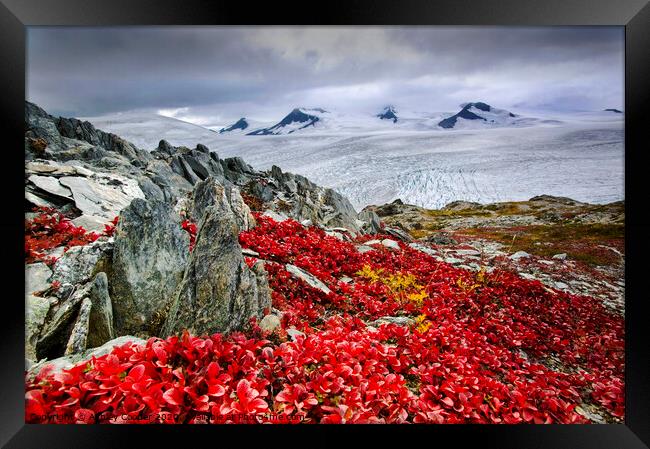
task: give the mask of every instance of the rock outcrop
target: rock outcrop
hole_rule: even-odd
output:
[[[238,241],[238,234],[256,225],[251,209],[281,219],[292,218],[308,226],[320,226],[330,235],[347,240],[359,233],[379,233],[382,226],[378,215],[372,211],[357,213],[349,201],[333,190],[316,185],[303,176],[284,172],[278,166],[266,171],[257,171],[240,157],[222,158],[199,142],[195,148],[177,147],[164,140],[150,153],[117,136],[101,131],[88,122],[72,118],[53,117],[33,103],[25,103],[25,215],[31,218],[33,206],[52,207],[65,214],[75,226],[102,234],[106,225],[119,217],[115,231],[83,246],[59,247],[46,250],[45,255],[58,259],[51,267],[39,262],[26,267],[26,358],[31,362],[67,355],[69,360],[124,334],[145,337],[175,334],[187,329],[199,335],[243,329],[252,317],[262,319],[271,305],[267,276],[262,260],[248,267]],[[314,125],[307,113],[300,111],[286,118],[284,125]],[[199,226],[194,249],[190,252],[190,237],[180,224],[186,218]]]
[[[255,224],[255,220],[251,213],[250,209],[246,204],[241,196],[238,188],[229,183],[225,186],[220,183],[215,178],[209,178],[204,181],[197,183],[192,194],[192,200],[189,212],[190,218],[198,223],[204,217],[207,208],[214,206],[221,212],[225,214],[232,214],[240,231],[248,230]]]
[[[251,317],[262,318],[265,309],[270,308],[271,304],[269,288],[262,262],[258,262],[251,268],[245,263],[238,240],[239,228],[233,213],[225,211],[216,204],[206,208],[197,233],[196,242],[177,294],[172,305],[162,332],[163,336],[179,333],[186,329],[195,335],[210,334],[217,332],[228,332],[241,329],[248,323]]]
[[[110,294],[113,301],[113,309],[116,332],[120,335],[145,332],[150,335],[156,334],[176,289],[182,278],[189,252],[189,237],[181,228],[180,219],[168,203],[136,199],[121,213],[116,230],[112,261],[108,279]]]

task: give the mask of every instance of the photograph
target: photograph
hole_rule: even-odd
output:
[[[626,27],[618,25],[533,26],[429,25],[257,25],[29,26],[25,30],[24,170],[24,242],[25,298],[24,345],[24,423],[35,424],[614,424],[626,423]]]

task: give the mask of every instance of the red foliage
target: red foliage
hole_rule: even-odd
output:
[[[240,235],[241,246],[256,250],[267,263],[274,307],[283,311],[282,330],[273,336],[264,335],[254,322],[250,336],[238,333],[200,338],[186,334],[164,340],[152,338],[142,347],[127,345],[58,374],[42,372],[26,385],[27,422],[52,422],[52,416],[66,415],[70,422],[244,422],[248,418],[275,423],[273,413],[313,423],[589,423],[574,408],[590,397],[616,418],[624,417],[624,330],[622,318],[609,313],[597,299],[566,294],[506,272],[478,275],[435,260],[405,245],[397,252],[378,245],[375,250],[360,254],[353,243],[341,241],[314,227],[305,228],[291,219],[281,223],[257,214],[258,226]],[[387,284],[372,281],[358,273],[364,266],[386,275],[413,276],[426,292],[426,298],[418,304],[401,302]],[[388,315],[408,315],[426,320],[430,324],[421,330],[391,323],[369,328],[364,321]],[[284,268],[283,263],[292,263],[310,272],[327,284],[331,291],[328,295],[292,277]],[[570,368],[570,372],[556,371],[539,362],[553,356]],[[291,325],[307,334],[288,342],[286,332]],[[340,280],[344,275],[354,280],[348,284]]]
[[[112,236],[119,217],[114,218],[110,223],[105,225],[105,230],[101,235],[94,232],[89,232],[80,226],[76,226],[66,217],[54,208],[44,207],[39,207],[34,210],[37,214],[33,219],[25,221],[25,263],[43,262],[52,266],[58,258],[45,254],[50,250],[64,245],[64,252],[74,246],[83,246],[96,240],[101,236]]]
[[[103,234],[109,237],[113,236],[120,216],[116,216],[112,221],[107,224],[105,224],[105,228],[104,229]]]
[[[192,251],[194,247],[196,240],[197,228],[196,224],[187,219],[182,222],[182,228],[189,234],[190,240],[190,244],[189,248],[191,252]]]
[[[99,235],[93,232],[88,232],[82,227],[74,226],[69,219],[55,209],[44,207],[36,208],[37,215],[33,219],[25,221],[25,259],[26,263],[32,263],[42,261],[50,265],[56,261],[56,258],[46,256],[45,252],[60,246],[64,246],[66,250],[73,246],[85,245],[97,239]]]

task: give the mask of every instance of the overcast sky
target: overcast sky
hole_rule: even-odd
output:
[[[620,27],[556,27],[534,28],[496,27],[127,27],[93,28],[31,27],[28,31],[27,98],[56,115],[85,117],[132,110],[156,112],[209,126],[222,125],[243,117],[264,120],[278,120],[293,107],[320,107],[372,113],[390,103],[403,110],[435,112],[456,112],[461,102],[484,101],[496,107],[514,110],[598,110],[623,107],[624,84],[624,29]]]

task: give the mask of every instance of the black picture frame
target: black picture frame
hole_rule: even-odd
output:
[[[527,449],[538,448],[647,448],[650,444],[650,368],[649,333],[644,306],[647,299],[647,263],[642,259],[650,253],[650,222],[647,204],[647,167],[643,162],[648,146],[645,136],[650,98],[650,5],[647,0],[437,0],[412,0],[402,1],[356,0],[336,3],[282,2],[250,3],[219,0],[137,0],[1,0],[0,9],[1,86],[0,115],[6,130],[2,135],[3,181],[2,205],[9,204],[0,216],[0,226],[6,263],[2,273],[1,339],[0,444],[13,448],[36,447],[135,447],[135,437],[146,437],[145,444],[199,445],[198,438],[209,438],[210,444],[248,444],[256,436],[269,444],[310,444],[321,441],[336,445],[362,430],[369,445],[373,441],[383,442],[390,436],[397,437],[401,444],[471,446]],[[616,25],[625,26],[625,121],[626,289],[626,416],[624,425],[410,426],[313,426],[299,430],[241,426],[124,426],[25,425],[24,418],[24,290],[19,280],[24,279],[23,260],[23,162],[26,27],[40,25],[92,26],[135,25],[231,25],[236,24],[263,25],[505,25],[509,26]],[[225,439],[237,436],[233,443]]]

